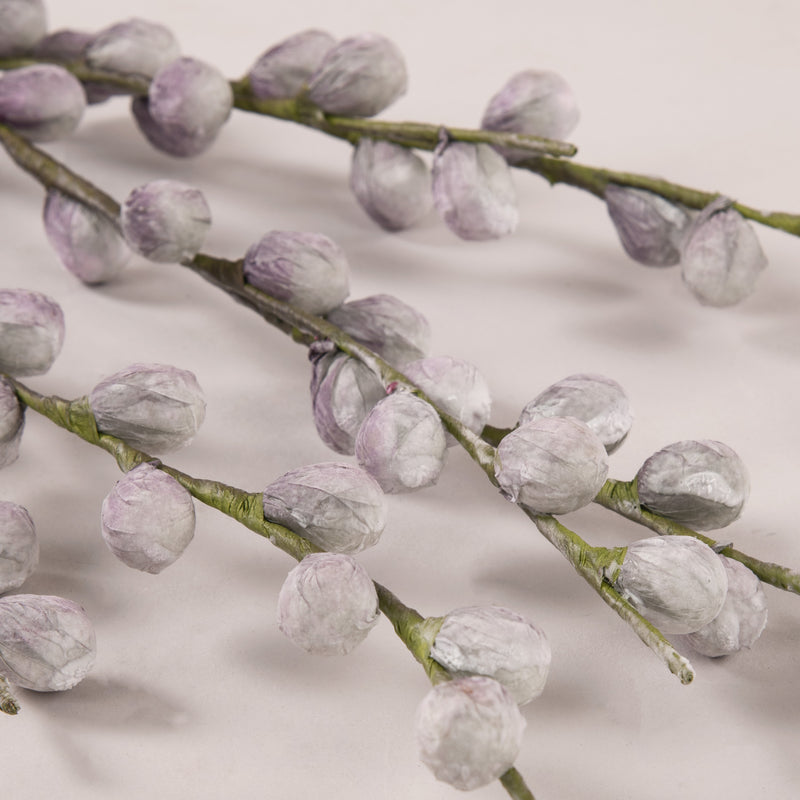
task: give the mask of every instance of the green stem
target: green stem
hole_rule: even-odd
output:
[[[536,800],[530,789],[526,785],[522,776],[516,769],[512,767],[503,774],[499,780],[509,795],[516,800]]]
[[[9,685],[4,677],[0,674],[0,711],[9,715],[15,715],[19,713],[20,707],[16,699],[11,692]]]

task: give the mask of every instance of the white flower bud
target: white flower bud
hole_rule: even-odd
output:
[[[504,607],[486,606],[461,608],[447,614],[430,650],[430,657],[446,668],[453,677],[481,675],[495,679],[505,687],[519,705],[526,704],[543,692],[551,660],[550,645],[543,631],[518,614]]]
[[[90,671],[95,661],[96,645],[94,629],[84,610],[75,602],[60,597],[28,594],[21,594],[0,598],[0,674],[16,686],[40,692],[68,690],[78,684]]]
[[[177,41],[171,31],[160,24],[137,18],[113,24],[97,33],[86,49],[85,56],[88,65],[96,69],[122,73],[131,73],[151,79],[160,69],[179,57],[180,49]]]
[[[164,263],[174,263],[193,258],[201,248],[211,222],[210,209],[201,191],[180,182],[165,179],[150,182],[132,190],[122,207],[120,220],[126,241],[134,251],[152,261]]]
[[[10,465],[18,458],[20,444],[24,427],[24,410],[10,384],[0,377],[0,468]]]
[[[46,12],[43,0],[0,0],[0,57],[5,57],[17,55],[24,53],[31,49],[45,34],[47,25]]]
[[[388,142],[373,140],[362,136],[354,150],[349,180],[350,187],[360,205],[373,220],[386,230],[395,231],[409,228],[426,215],[432,206],[431,176],[426,164],[418,155],[408,148]]]
[[[572,417],[541,417],[518,427],[503,438],[496,451],[494,469],[500,489],[512,500],[543,514],[564,514],[578,509],[591,502],[603,486],[608,472],[608,462],[606,450],[599,438],[586,424]]]
[[[0,289],[0,372],[19,377],[43,374],[49,370],[62,348],[65,332],[63,312],[57,303],[43,294],[23,289]]]
[[[268,486],[263,493],[263,505],[265,517],[289,528],[325,551],[351,554],[359,552],[377,543],[385,527],[387,510],[385,496],[376,481],[364,471],[352,465],[337,463],[321,463],[293,469]]]
[[[321,553],[306,556],[288,575],[280,591],[278,602],[278,622],[280,630],[297,646],[310,653],[320,655],[347,655],[364,640],[379,618],[379,605],[376,589],[367,572],[350,556],[343,554]]]
[[[375,116],[404,94],[407,88],[407,74],[404,59],[398,48],[387,38],[375,33],[366,33],[345,39],[328,51],[319,66],[310,78],[308,84],[308,98],[324,111],[333,114],[363,117]]]
[[[325,235],[313,233],[290,231],[270,231],[258,242],[250,247],[245,255],[243,267],[245,277],[249,283],[282,301],[292,304],[311,314],[325,314],[340,305],[349,294],[349,267],[345,254],[338,245]]]
[[[438,779],[466,792],[487,785],[511,768],[518,755],[526,722],[511,694],[498,682],[488,677],[472,676],[457,679],[440,684],[429,691],[417,709],[415,724],[416,741],[420,758]]]
[[[749,478],[745,466],[735,451],[723,443],[709,440],[689,440],[671,444],[649,457],[640,468],[636,478],[640,504],[653,512],[698,530],[711,530],[727,526],[739,517],[749,493]]]
[[[39,554],[39,546],[33,521],[25,508],[12,502],[0,500],[0,594],[19,588],[33,572],[38,564]]]
[[[409,393],[399,390],[377,403],[367,416],[358,432],[355,445],[355,454],[359,464],[377,480],[385,493],[400,493],[418,490],[435,484],[443,468],[446,451],[445,431],[438,415],[431,405]]]
[[[188,444],[194,437],[205,416],[205,403],[202,390],[192,372],[165,365],[136,363],[106,378],[96,385],[88,398],[99,430],[122,439],[135,447],[150,453],[163,453],[178,449]]]

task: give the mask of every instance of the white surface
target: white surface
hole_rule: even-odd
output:
[[[637,415],[634,430],[612,461],[611,475],[627,479],[656,448],[687,437],[720,439],[738,450],[752,473],[752,494],[742,518],[721,535],[758,557],[800,567],[796,517],[797,391],[800,374],[800,240],[759,228],[770,263],[754,297],[732,310],[703,309],[682,286],[678,270],[647,270],[624,257],[603,207],[589,195],[517,173],[522,222],[514,237],[482,245],[459,241],[432,215],[416,230],[390,236],[372,225],[348,194],[348,146],[288,124],[236,112],[212,151],[198,160],[176,162],[151,150],[134,129],[123,99],[89,110],[79,133],[49,149],[118,198],[146,180],[174,176],[204,190],[215,219],[206,251],[235,258],[270,227],[322,231],[342,245],[352,265],[352,297],[389,291],[419,308],[432,322],[434,351],[470,359],[485,373],[495,397],[494,424],[512,424],[522,405],[547,385],[575,371],[603,372],[625,385]],[[99,653],[94,673],[69,694],[20,693],[22,714],[0,720],[3,797],[36,798],[367,798],[443,800],[460,796],[418,764],[411,734],[414,710],[427,687],[425,677],[384,622],[350,658],[306,657],[281,636],[274,621],[277,592],[292,561],[254,535],[210,510],[198,509],[198,535],[182,559],[158,577],[134,572],[115,560],[99,538],[99,504],[119,475],[110,459],[30,413],[21,458],[0,476],[0,496],[27,506],[41,534],[41,566],[24,591],[65,595],[84,604],[97,626]],[[384,117],[475,126],[488,99],[515,70],[535,66],[558,70],[579,96],[583,119],[573,137],[583,162],[659,175],[699,188],[723,191],[755,206],[800,211],[796,78],[800,69],[800,6],[788,0],[765,3],[690,0],[547,3],[374,2],[277,4],[84,0],[52,4],[51,26],[95,29],[135,14],[172,26],[187,54],[204,57],[233,78],[278,39],[309,26],[325,28],[337,36],[375,29],[394,39],[407,56],[411,90]],[[545,695],[524,709],[528,724],[518,766],[539,800],[789,797],[798,784],[797,721],[800,708],[800,599],[769,588],[770,624],[754,650],[718,662],[695,656],[696,682],[682,687],[461,452],[454,452],[436,489],[390,499],[390,525],[380,545],[360,558],[372,575],[425,614],[482,602],[510,606],[547,630],[554,651]],[[89,290],[61,269],[41,230],[39,187],[0,156],[1,284],[42,290],[62,303],[69,334],[53,371],[30,382],[39,390],[72,397],[88,392],[100,378],[135,361],[162,361],[195,371],[208,396],[208,418],[195,443],[169,463],[254,491],[296,465],[335,458],[315,437],[307,393],[309,369],[303,350],[187,271],[137,260],[117,284]],[[647,533],[593,506],[572,516],[568,523],[595,544],[623,544]],[[497,783],[473,794],[486,800],[506,796]]]

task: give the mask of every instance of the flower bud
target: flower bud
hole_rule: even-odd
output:
[[[419,757],[438,779],[466,792],[487,785],[511,768],[518,755],[526,722],[511,694],[499,683],[491,678],[480,676],[470,676],[439,684],[429,691],[417,709],[415,724],[416,739]]]
[[[548,387],[524,407],[519,418],[519,426],[543,417],[573,417],[585,423],[600,439],[609,454],[616,450],[626,437],[632,425],[633,419],[627,396],[622,388],[616,381],[600,375],[586,374],[574,374]]]
[[[349,294],[349,267],[345,254],[337,244],[323,234],[289,231],[270,231],[260,241],[249,248],[245,256],[243,267],[245,277],[249,283],[275,297],[312,314],[323,314],[339,306]]]
[[[39,554],[39,547],[34,524],[26,509],[14,503],[0,500],[0,594],[19,588],[33,572],[38,564]]]
[[[564,514],[578,509],[591,502],[603,486],[608,472],[607,454],[602,442],[585,423],[572,417],[541,417],[518,427],[503,438],[496,451],[494,466],[496,478],[501,489],[510,499],[543,514]]]
[[[526,704],[543,692],[551,660],[550,645],[543,631],[515,612],[501,606],[460,608],[447,614],[430,650],[430,657],[443,666],[454,677],[464,677],[468,675],[482,675],[495,679],[505,687],[519,705]]]
[[[179,57],[180,49],[177,41],[171,31],[160,24],[137,18],[110,25],[95,35],[85,51],[86,62],[92,68],[122,73],[132,73],[150,79],[162,68]]]
[[[377,591],[367,572],[350,555],[329,553],[307,555],[288,575],[280,591],[278,601],[278,622],[280,630],[297,646],[310,653],[320,655],[346,655],[359,645],[378,621],[379,613]]]
[[[17,459],[24,426],[24,410],[10,384],[0,377],[0,468],[10,465]]]
[[[431,176],[426,164],[418,155],[408,148],[388,142],[377,141],[362,136],[354,150],[350,175],[350,187],[360,205],[373,220],[386,230],[395,231],[409,228],[427,214],[432,205]]]
[[[610,577],[618,591],[643,616],[664,634],[683,634],[697,631],[715,618],[722,608],[727,590],[727,574],[717,554],[706,544],[689,536],[663,536],[639,540],[629,545],[618,574]]]
[[[487,240],[501,237],[514,231],[518,222],[518,214],[515,189],[507,162],[490,145],[455,142],[441,144],[434,153],[432,178],[433,200],[435,207],[447,226],[461,238],[469,240]]]
[[[120,220],[126,241],[134,251],[152,261],[164,263],[173,263],[191,259],[199,252],[211,223],[210,209],[203,195],[199,190],[180,182],[165,179],[150,182],[134,189],[128,196],[122,207]]]
[[[0,674],[14,685],[36,691],[62,691],[74,687],[89,673],[95,661],[96,646],[94,629],[83,608],[73,601],[54,596],[20,594],[0,598]]]
[[[649,191],[608,184],[604,193],[607,209],[625,251],[634,260],[645,265],[659,267],[675,265],[680,261],[682,244],[690,224],[690,217],[686,210]]]
[[[43,294],[23,289],[0,289],[0,372],[19,377],[43,374],[49,370],[62,348],[65,332],[63,312],[57,303]]]
[[[374,116],[390,105],[407,91],[407,74],[404,59],[398,48],[387,38],[375,33],[366,33],[345,39],[328,51],[308,82],[308,98],[324,111],[332,114],[363,117]]]
[[[397,391],[377,403],[367,416],[358,432],[355,444],[355,455],[360,465],[375,478],[385,493],[399,493],[417,490],[435,484],[443,468],[446,450],[445,432],[437,413],[428,403],[407,392]]]
[[[696,441],[690,440],[672,444],[655,453],[643,463],[636,478],[640,504],[653,512],[698,530],[710,530],[725,527],[737,519],[749,494],[749,478],[743,462],[731,448],[721,442],[706,440]]]
[[[30,50],[45,34],[47,25],[46,12],[43,0],[0,0],[0,58],[22,54]]]
[[[188,444],[194,437],[205,416],[205,403],[202,391],[193,373],[167,365],[136,363],[106,378],[96,385],[88,397],[99,431],[121,438],[134,447],[152,453],[163,453],[178,449]]]
[[[260,99],[287,98],[296,97],[307,83],[326,55],[336,44],[335,39],[325,31],[310,29],[293,35],[264,52],[250,69],[248,76],[251,90],[254,96]]]
[[[385,528],[387,510],[385,497],[377,482],[367,473],[353,465],[336,463],[322,463],[293,469],[268,486],[263,493],[263,505],[265,517],[289,528],[322,549],[330,552],[353,554],[376,544]]]

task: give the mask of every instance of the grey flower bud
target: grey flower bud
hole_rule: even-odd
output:
[[[87,32],[68,29],[59,29],[48,34],[38,41],[33,50],[34,57],[45,59],[52,59],[62,61],[71,61],[83,58],[88,45],[95,39],[95,35]]]
[[[543,631],[518,614],[506,608],[494,606],[460,608],[447,614],[430,650],[430,656],[447,669],[452,676],[482,675],[495,679],[507,689],[518,704],[526,704],[543,692],[551,660],[550,645]]]
[[[0,598],[0,674],[16,686],[37,691],[62,691],[74,687],[89,673],[95,661],[96,645],[94,629],[83,608],[73,601],[54,596],[20,594]]]
[[[398,391],[377,403],[367,416],[358,432],[355,445],[355,454],[359,464],[377,480],[385,493],[400,493],[418,490],[436,483],[444,465],[446,450],[445,432],[437,413],[428,403],[409,393]]]
[[[633,419],[627,395],[617,382],[604,376],[591,374],[574,374],[552,385],[539,394],[523,408],[519,420],[519,426],[543,417],[573,417],[582,421],[600,438],[608,453],[615,451],[626,437],[632,425]]]
[[[43,374],[49,370],[62,348],[65,332],[63,312],[57,303],[43,294],[23,289],[0,289],[0,372],[20,377]]]
[[[178,449],[188,444],[194,437],[205,416],[205,403],[202,391],[195,377],[191,372],[170,366],[154,364],[134,364],[99,382],[90,393],[89,402],[99,430],[122,439],[133,446],[151,453],[163,453]]]
[[[466,792],[487,785],[511,768],[518,755],[526,722],[511,694],[499,683],[491,678],[471,675],[437,685],[427,693],[418,707],[415,720],[415,732],[419,757],[438,779]]]
[[[321,553],[306,556],[288,575],[280,591],[278,601],[278,622],[280,630],[297,646],[310,653],[320,655],[347,655],[364,640],[379,618],[378,599],[375,587],[366,571],[350,556],[343,554]]]
[[[179,57],[180,49],[177,41],[171,31],[160,24],[137,18],[113,24],[97,33],[85,51],[86,62],[93,68],[123,73],[133,73],[150,79],[162,68]]]
[[[43,0],[0,0],[0,57],[4,57],[22,54],[31,49],[45,34],[47,25],[46,12]]]
[[[39,554],[39,547],[34,524],[29,514],[25,508],[14,503],[0,500],[0,594],[19,588],[33,572],[38,564]]]
[[[515,231],[519,217],[516,202],[516,193],[507,161],[487,144],[474,144],[462,142],[453,142],[437,148],[434,154],[432,178],[433,200],[435,207],[447,226],[461,238],[469,240],[487,240],[501,237]]]
[[[572,417],[541,417],[517,428],[503,438],[496,451],[494,467],[497,480],[502,491],[515,502],[525,505],[538,513],[549,514],[562,514],[576,510],[591,502],[603,486],[608,472],[607,453],[601,441],[586,424]]]
[[[24,410],[10,384],[0,377],[0,468],[10,465],[17,459],[25,421]]]
[[[165,179],[153,181],[133,189],[122,206],[120,220],[126,241],[134,251],[152,261],[164,263],[180,262],[194,257],[201,248],[211,222],[210,209],[201,191],[180,182]]]
[[[339,306],[349,294],[349,267],[345,254],[338,245],[325,235],[313,233],[289,231],[270,231],[258,242],[249,248],[245,256],[243,267],[245,277],[253,285],[277,298],[312,314],[323,314]]]
[[[644,462],[636,477],[639,500],[641,505],[656,513],[698,530],[711,530],[727,526],[739,517],[749,493],[749,478],[745,466],[735,451],[721,442],[706,440],[690,440],[671,444],[652,455]]]
[[[386,230],[395,231],[409,228],[425,216],[432,206],[431,175],[424,161],[410,149],[389,142],[377,141],[362,136],[354,150],[350,175],[350,187],[360,205],[373,220]]]
[[[404,59],[398,48],[387,38],[375,33],[367,33],[344,39],[329,51],[308,81],[308,98],[327,113],[363,117],[375,116],[404,94],[407,88],[407,74]]]

